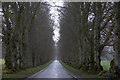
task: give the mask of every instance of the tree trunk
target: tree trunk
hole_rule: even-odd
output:
[[[97,47],[96,52],[96,61],[98,69],[98,71],[102,70],[102,66],[100,65],[101,59],[100,60],[102,50],[101,49],[103,48],[100,48],[100,28],[102,20],[102,11],[101,10],[102,6],[100,2],[98,3],[96,3],[96,12],[95,17],[96,15],[95,20],[95,28],[96,32],[95,30],[96,36],[96,49]]]
[[[12,66],[11,55],[9,42],[7,45],[6,43],[6,48],[5,61],[5,69],[10,70],[14,69],[13,68]]]
[[[94,68],[94,45],[93,41],[91,41],[90,46],[91,46],[90,57],[90,62],[89,60],[90,64],[89,62],[90,66],[89,65],[90,69],[89,67],[90,70]]]
[[[118,70],[116,70],[116,71],[119,77],[120,75],[120,2],[116,2],[114,8],[115,13],[114,11],[115,15],[115,22],[116,20],[115,24],[116,28],[115,41],[114,45],[115,51],[114,61],[115,65],[116,66]]]

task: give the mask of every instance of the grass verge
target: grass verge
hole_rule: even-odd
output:
[[[106,78],[102,76],[98,76],[97,74],[91,74],[87,72],[80,70],[74,68],[64,63],[60,60],[60,63],[68,70],[72,72],[80,75],[80,78]]]
[[[0,69],[3,69],[5,67],[5,63],[4,59],[0,59]]]
[[[110,61],[101,61],[101,66],[102,66],[104,70],[109,70],[110,66]]]
[[[51,61],[43,65],[32,68],[26,69],[27,70],[22,70],[19,72],[17,72],[13,74],[2,74],[2,78],[26,78],[31,75],[43,69],[52,63],[53,61],[51,59]]]

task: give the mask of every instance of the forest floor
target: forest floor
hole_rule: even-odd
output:
[[[53,61],[51,59],[51,61],[43,65],[32,68],[27,69],[23,70],[22,70],[19,72],[18,72],[11,74],[7,74],[3,73],[2,76],[2,78],[26,78],[31,75],[45,68],[50,65]]]
[[[98,74],[94,74],[89,72],[88,74],[88,72],[76,69],[66,64],[61,61],[60,62],[66,69],[72,73],[75,78],[106,78],[103,76],[99,76]]]

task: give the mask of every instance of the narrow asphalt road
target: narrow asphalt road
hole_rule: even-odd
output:
[[[70,72],[68,72],[64,69],[62,65],[58,60],[54,60],[48,67],[36,73],[29,77],[30,78],[74,78],[68,73]]]

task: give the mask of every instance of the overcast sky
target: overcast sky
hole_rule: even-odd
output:
[[[57,8],[59,7],[50,7],[50,13],[51,15],[52,13],[51,18],[54,22],[54,27],[53,25],[54,32],[53,30],[54,36],[53,34],[53,39],[55,42],[56,44],[59,40],[60,34],[59,32],[60,30],[59,26],[60,28],[59,23],[59,16],[60,12],[57,11]],[[63,2],[60,1],[60,2],[57,0],[44,0],[47,1],[50,5],[55,6],[55,5],[58,6],[63,6]]]

